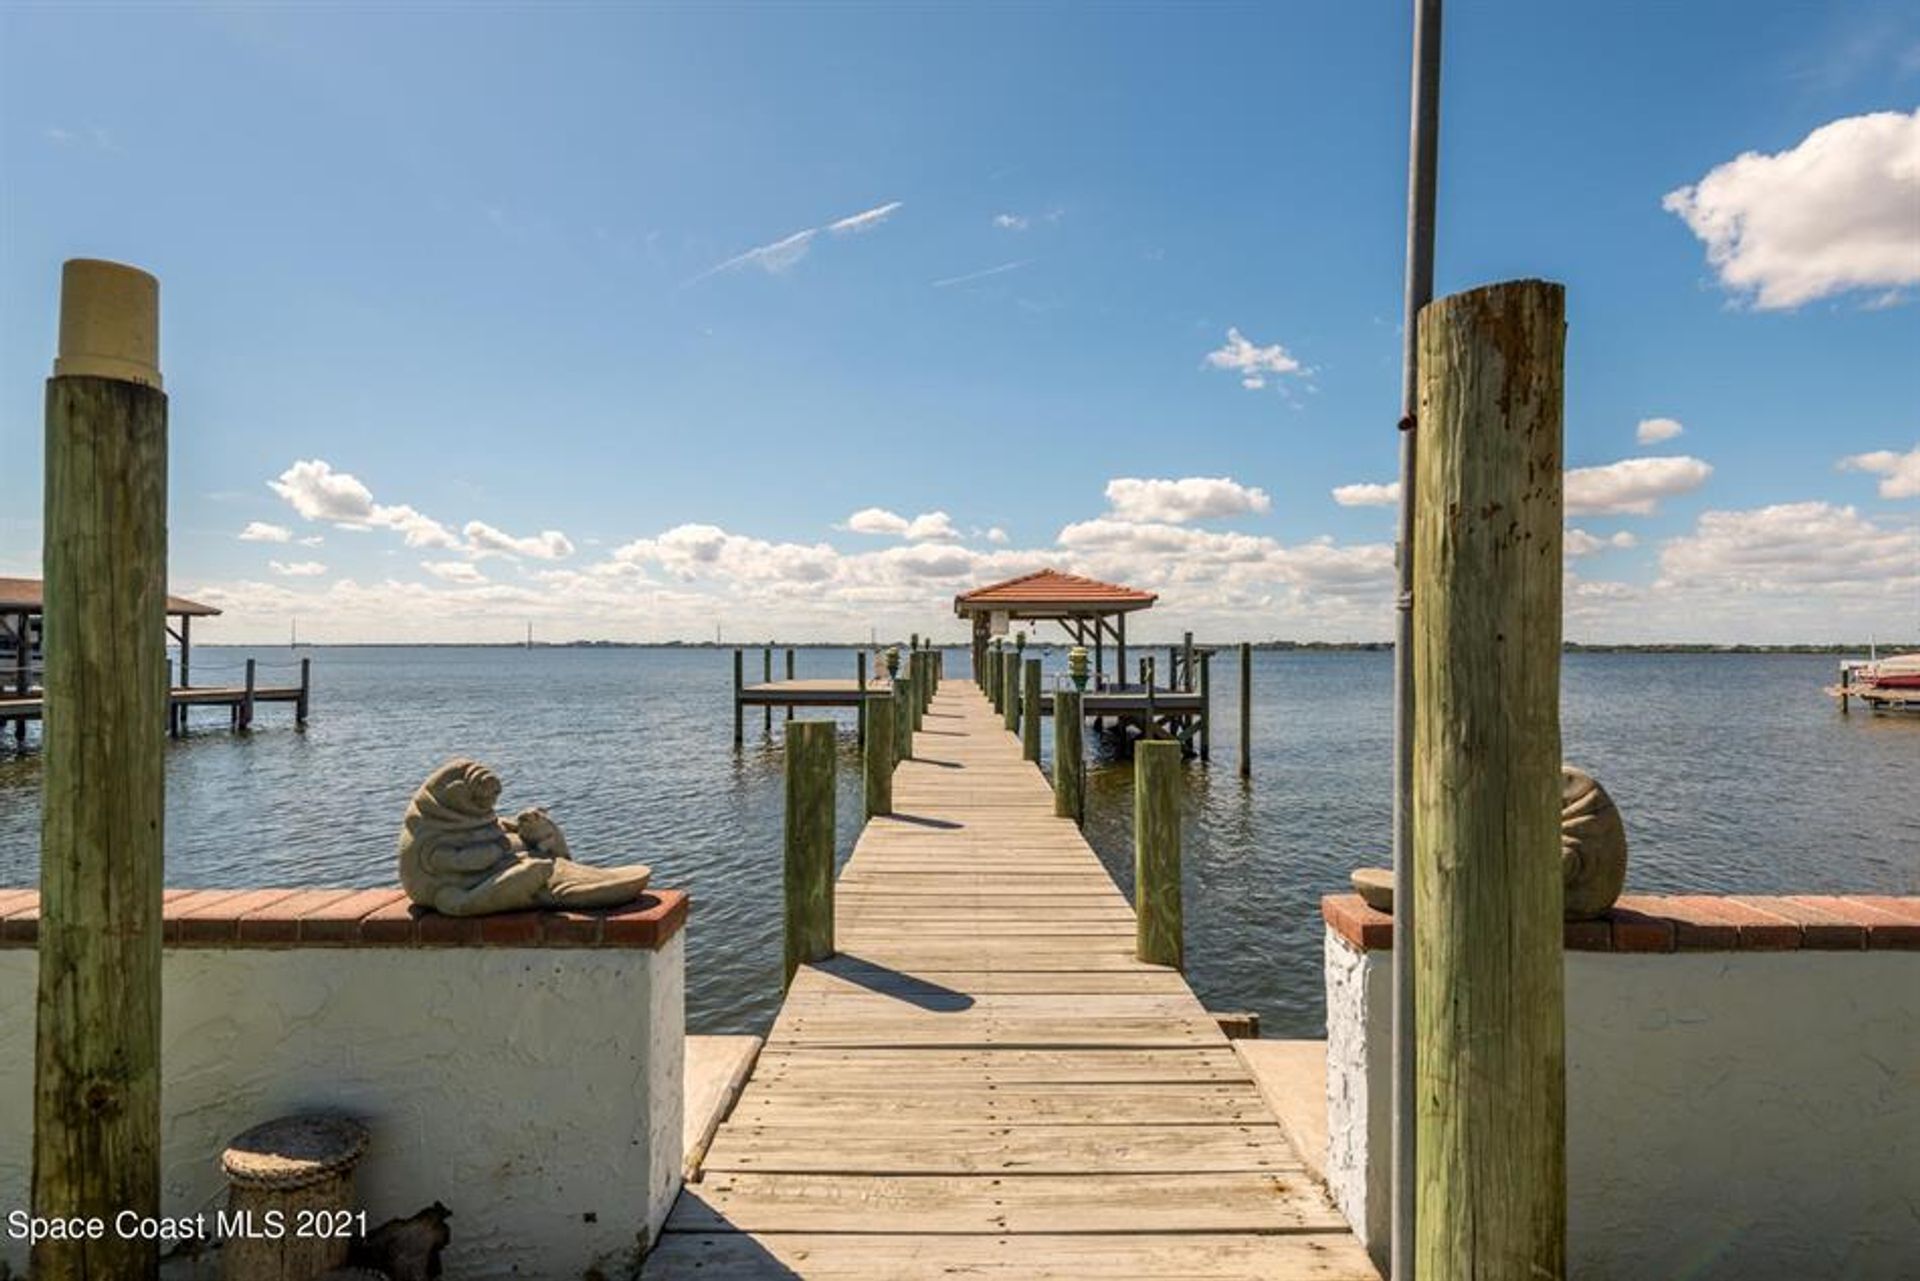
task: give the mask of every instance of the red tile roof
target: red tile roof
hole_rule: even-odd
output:
[[[18,611],[37,614],[42,608],[42,579],[0,578],[0,612]],[[218,608],[181,597],[168,596],[166,612],[170,615],[211,616],[219,615],[222,611]]]
[[[1107,607],[1119,609],[1135,609],[1151,606],[1157,599],[1157,594],[1049,569],[1039,571],[983,587],[958,595],[955,599],[956,612],[964,613],[987,609],[1081,609]]]

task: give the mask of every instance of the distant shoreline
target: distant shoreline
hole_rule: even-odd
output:
[[[1719,644],[1687,642],[1619,644],[1566,642],[1562,652],[1616,654],[1863,655],[1869,652],[1870,644]],[[731,642],[693,641],[640,642],[579,640],[564,642],[534,641],[532,649],[610,649],[745,650],[769,648],[871,650],[875,645],[853,642],[789,642],[774,640]],[[301,642],[298,649],[528,649],[524,642]],[[1391,641],[1360,641],[1338,642],[1271,640],[1251,643],[1253,650],[1268,652],[1392,652]],[[272,649],[285,647],[280,643],[201,642],[197,649]],[[1882,654],[1920,650],[1920,640],[1874,644]],[[1137,643],[1129,647],[1142,653],[1165,649],[1178,642]],[[1196,642],[1196,647],[1231,651],[1241,642]],[[1040,640],[1035,645],[1051,649],[1066,648],[1066,640]],[[966,649],[966,640],[935,642],[937,648]]]

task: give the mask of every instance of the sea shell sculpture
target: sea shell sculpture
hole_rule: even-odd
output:
[[[437,768],[413,795],[403,821],[397,848],[401,885],[413,903],[453,916],[474,916],[530,909],[601,908],[625,905],[639,898],[650,880],[651,868],[642,865],[605,869],[574,862],[559,827],[544,809],[529,808],[512,819],[500,819],[494,809],[502,787],[497,776],[483,764],[460,757]]]
[[[1580,768],[1562,764],[1561,850],[1564,890],[1564,920],[1587,920],[1604,915],[1615,904],[1624,887],[1629,852],[1622,817],[1605,788]],[[1393,877],[1388,869],[1362,868],[1351,874],[1353,887],[1366,903],[1380,911],[1393,911]]]

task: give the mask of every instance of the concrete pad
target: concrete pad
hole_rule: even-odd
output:
[[[1326,1065],[1326,1042],[1322,1040],[1235,1040],[1232,1045],[1255,1080],[1264,1099],[1281,1120],[1282,1128],[1304,1164],[1316,1180],[1324,1183],[1328,1144]]]
[[[686,1036],[685,1040],[684,1107],[683,1133],[684,1173],[689,1180],[697,1179],[699,1166],[717,1128],[730,1111],[749,1078],[764,1039],[753,1035]]]

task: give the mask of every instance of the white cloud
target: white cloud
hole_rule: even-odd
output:
[[[1716,167],[1695,184],[1668,193],[1662,207],[1680,216],[1702,241],[1723,285],[1764,309],[1786,308],[1854,289],[1890,290],[1920,282],[1920,112],[1881,112],[1844,118],[1818,128],[1791,149],[1772,154],[1749,152]]]
[[[1592,534],[1582,529],[1570,527],[1565,530],[1563,542],[1564,555],[1570,558],[1587,556],[1608,549],[1631,549],[1638,545],[1638,539],[1629,531],[1620,531],[1610,536],[1603,537]]]
[[[869,230],[886,221],[904,202],[893,201],[870,209],[829,222],[825,226],[803,229],[764,245],[757,246],[718,263],[686,281],[683,288],[720,274],[751,265],[775,275],[783,274],[805,257],[822,231],[837,236]]]
[[[422,562],[421,567],[429,573],[447,582],[463,585],[471,585],[485,583],[489,581],[481,571],[469,561],[440,561],[438,562]]]
[[[911,523],[904,517],[884,508],[870,507],[854,512],[844,524],[844,528],[855,533],[900,537],[906,534]]]
[[[903,202],[896,200],[838,220],[829,224],[827,230],[834,234],[843,234],[868,230],[880,225],[902,206]]]
[[[994,226],[1001,229],[1019,231],[1027,230],[1031,222],[1026,216],[1010,213],[999,213],[992,220]]]
[[[1272,505],[1270,496],[1262,489],[1243,485],[1228,477],[1189,477],[1176,480],[1166,479],[1116,478],[1107,483],[1105,493],[1113,518],[1130,521],[1182,523],[1191,521],[1270,512]]]
[[[571,541],[559,530],[545,530],[534,536],[515,537],[481,521],[469,521],[463,531],[471,550],[478,554],[495,553],[546,560],[560,559],[572,555],[575,549]]]
[[[1401,485],[1397,481],[1389,483],[1356,483],[1337,486],[1331,492],[1336,503],[1343,507],[1380,506],[1394,506],[1400,501]]]
[[[1206,355],[1205,363],[1215,368],[1239,373],[1243,387],[1254,390],[1266,387],[1268,375],[1305,375],[1308,371],[1280,344],[1261,346],[1249,341],[1237,328],[1229,327],[1224,345]]]
[[[935,542],[958,541],[961,535],[953,525],[949,516],[945,511],[934,511],[917,515],[908,525],[904,535],[910,542]]]
[[[1712,473],[1712,467],[1703,461],[1686,456],[1627,459],[1601,466],[1572,469],[1565,473],[1565,506],[1568,514],[1652,515],[1660,500],[1689,492],[1700,487]]]
[[[922,513],[910,519],[884,508],[870,507],[854,512],[840,527],[854,533],[902,538],[913,542],[956,541],[962,537],[946,511],[934,511]]]
[[[1010,537],[1005,529],[997,526],[988,529],[986,533],[987,542],[997,545],[1004,545],[1010,541]]]
[[[1854,507],[1806,501],[1745,510],[1702,512],[1692,533],[1669,541],[1660,552],[1661,588],[1695,588],[1716,593],[1788,593],[1813,588],[1838,589],[1903,600],[1910,617],[1920,599],[1920,529],[1891,522],[1876,522],[1860,515]]]
[[[1651,445],[1673,439],[1684,433],[1683,425],[1677,420],[1666,417],[1657,417],[1640,420],[1636,429],[1636,442],[1642,445]]]
[[[454,548],[459,540],[444,525],[407,505],[383,505],[375,503],[370,490],[351,473],[336,472],[327,461],[316,459],[298,461],[268,485],[306,519],[325,521],[350,529],[386,528],[402,534],[409,548]]]
[[[313,561],[291,562],[282,562],[278,560],[269,561],[269,567],[277,574],[290,577],[315,577],[327,573],[327,565]]]
[[[296,541],[302,546],[315,547],[323,545],[325,541],[324,536],[316,534],[300,538]]]
[[[238,536],[240,541],[283,543],[288,542],[292,536],[292,531],[286,527],[259,521],[253,521],[248,523]]]
[[[1874,474],[1882,477],[1877,488],[1880,497],[1891,499],[1920,497],[1920,444],[1905,454],[1884,450],[1848,456],[1839,462],[1840,469]]]

